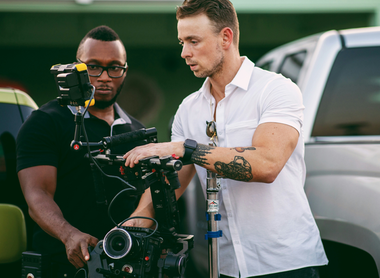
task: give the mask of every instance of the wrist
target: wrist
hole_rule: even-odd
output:
[[[80,231],[76,228],[67,223],[67,224],[63,225],[66,226],[61,228],[63,229],[60,229],[59,239],[62,243],[66,245],[67,242],[72,238],[75,233],[79,232]]]
[[[197,143],[195,140],[191,139],[186,139],[183,144],[184,151],[181,161],[182,159],[183,164],[190,164],[192,163],[191,158],[193,153],[196,149],[197,147]]]

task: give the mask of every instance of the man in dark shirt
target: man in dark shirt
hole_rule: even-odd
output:
[[[70,143],[74,138],[75,123],[74,118],[76,112],[75,107],[59,105],[58,100],[52,100],[33,113],[21,128],[17,140],[17,169],[20,182],[32,218],[38,225],[33,234],[33,247],[38,252],[51,255],[53,261],[59,261],[60,268],[58,276],[73,277],[76,269],[84,266],[89,259],[88,246],[95,246],[114,225],[107,215],[108,206],[97,204],[90,162],[85,156],[87,149],[83,148],[79,151],[73,151],[70,147]],[[122,88],[128,67],[125,48],[117,34],[108,26],[99,26],[88,33],[80,43],[77,53],[77,60],[87,65],[91,83],[95,88],[95,105],[88,108],[88,112],[84,116],[84,126],[90,142],[99,142],[104,137],[132,131],[144,128],[142,124],[122,110],[115,101]],[[119,222],[128,217],[134,209],[139,196],[123,193],[114,202],[111,212],[112,218]],[[105,197],[109,203],[116,194],[126,187],[120,180],[103,177]],[[110,150],[114,154],[122,154],[140,143],[128,143]],[[118,175],[116,166],[106,166],[104,172]]]

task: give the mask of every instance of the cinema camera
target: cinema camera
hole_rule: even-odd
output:
[[[177,171],[182,168],[182,162],[175,156],[158,157],[154,156],[140,160],[138,165],[132,168],[125,167],[125,160],[121,155],[111,154],[110,148],[122,144],[137,141],[146,143],[157,143],[157,132],[155,128],[142,129],[113,136],[105,137],[99,142],[89,142],[85,131],[83,117],[92,102],[95,90],[89,81],[86,64],[68,64],[66,65],[56,65],[51,68],[51,72],[55,75],[59,95],[58,99],[61,105],[75,105],[78,111],[75,117],[76,128],[71,146],[74,151],[86,146],[88,151],[86,155],[89,159],[93,174],[96,197],[98,205],[108,205],[108,215],[115,224],[116,228],[109,231],[103,239],[99,241],[95,248],[89,247],[90,259],[87,265],[88,271],[83,269],[87,278],[104,278],[123,277],[144,278],[179,277],[183,276],[188,258],[189,252],[193,246],[193,235],[183,235],[177,233],[179,222],[179,213],[174,189],[180,188]],[[134,218],[146,218],[144,217],[131,217],[118,224],[112,219],[110,209],[115,199],[126,191],[133,190],[135,194],[141,194],[150,187],[155,214],[155,219],[150,218],[155,224],[155,229],[121,226],[125,222]],[[27,251],[23,253],[22,277],[29,277],[28,274],[32,274],[36,278],[51,277],[48,270],[44,271],[40,268],[49,268],[48,258],[36,253]],[[126,184],[126,188],[119,192],[109,204],[102,193],[104,189],[102,175],[119,179]],[[120,176],[110,176],[103,172],[101,165],[113,165],[119,168]],[[81,142],[79,136],[81,128],[84,132],[85,142]],[[99,150],[91,151],[90,147],[97,146]]]

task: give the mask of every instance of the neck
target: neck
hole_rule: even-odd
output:
[[[92,106],[88,108],[88,111],[94,116],[105,121],[111,126],[113,123],[115,118],[114,109],[114,105],[112,105],[103,109],[102,109]]]
[[[232,57],[226,57],[225,62],[221,71],[213,76],[209,78],[211,84],[210,89],[211,94],[213,95],[217,103],[225,97],[225,87],[233,80],[241,66],[245,58],[240,57],[238,53]]]

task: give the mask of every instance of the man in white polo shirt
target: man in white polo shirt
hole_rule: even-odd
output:
[[[219,197],[221,220],[219,226],[224,235],[219,239],[221,277],[250,277],[263,275],[267,277],[319,277],[317,267],[328,263],[322,244],[319,233],[308,204],[303,187],[305,179],[304,146],[302,133],[303,113],[302,95],[298,87],[283,76],[257,68],[247,57],[241,57],[238,49],[239,31],[236,13],[229,0],[187,0],[177,9],[178,37],[183,48],[181,55],[197,77],[207,78],[200,90],[185,98],[176,113],[172,129],[172,142],[137,147],[125,155],[127,166],[133,167],[141,159],[148,156],[175,154],[191,164],[184,166],[179,173],[181,188],[177,190],[177,197],[183,193],[196,171],[204,190],[206,186],[206,172],[210,169],[223,177]],[[155,215],[148,190],[143,196],[137,209],[132,215],[149,216]],[[205,130],[216,127],[215,146],[209,146],[211,133]],[[147,226],[146,220],[136,220],[128,225]]]

